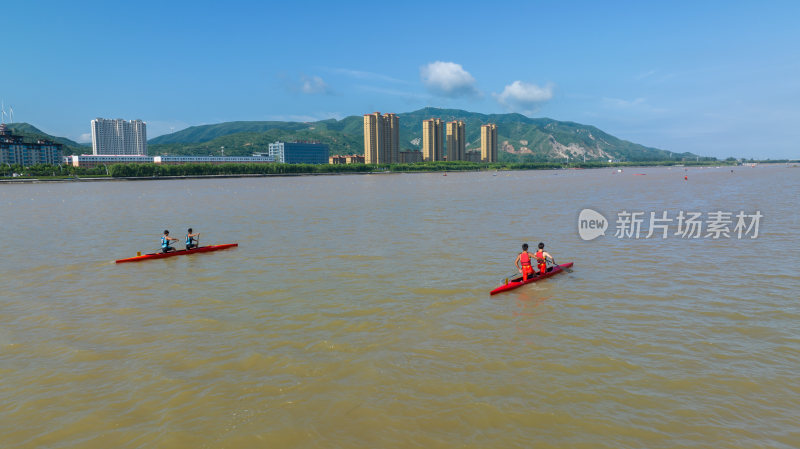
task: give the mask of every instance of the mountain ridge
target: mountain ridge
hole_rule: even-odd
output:
[[[26,122],[19,122],[15,123],[7,123],[5,124],[8,130],[15,134],[35,140],[47,140],[64,145],[64,155],[75,154],[79,154],[88,148],[91,149],[91,148],[64,137],[53,136],[42,131],[36,127]]]
[[[501,161],[539,161],[563,158],[581,158],[585,156],[587,160],[619,159],[624,160],[662,160],[697,157],[691,153],[678,153],[638,144],[615,137],[594,126],[570,121],[560,121],[548,118],[531,118],[518,113],[494,114],[475,113],[463,110],[427,107],[411,112],[399,113],[401,150],[421,150],[422,119],[439,118],[444,121],[461,120],[465,122],[467,151],[480,149],[480,124],[497,123],[498,130],[499,157]],[[349,116],[340,120],[329,119],[312,122],[240,121],[196,126],[148,140],[151,154],[220,154],[223,146],[227,155],[241,155],[267,150],[269,143],[278,140],[316,140],[329,145],[333,154],[363,154],[363,116]]]
[[[518,113],[494,114],[475,113],[463,110],[427,107],[411,112],[399,113],[401,150],[421,150],[422,120],[438,117],[444,121],[461,120],[465,122],[466,151],[480,150],[480,125],[495,122],[498,126],[499,161],[504,162],[533,162],[576,159],[597,160],[611,159],[633,161],[694,159],[697,155],[690,153],[678,153],[641,145],[615,137],[594,126],[570,121],[560,121],[548,118],[531,118]],[[148,141],[148,152],[152,155],[216,155],[243,156],[258,152],[267,152],[269,143],[277,141],[318,141],[330,145],[331,154],[363,154],[363,116],[349,116],[340,120],[330,119],[308,122],[261,121],[239,121],[193,126],[174,133],[156,137]],[[45,139],[64,144],[64,155],[88,153],[91,148],[66,138],[50,135],[25,122],[6,125],[14,132],[33,139]]]

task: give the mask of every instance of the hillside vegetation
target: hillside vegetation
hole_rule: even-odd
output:
[[[508,162],[529,162],[574,159],[599,160],[615,159],[633,161],[696,158],[692,153],[677,153],[641,145],[614,137],[593,126],[542,118],[530,118],[520,114],[483,114],[454,109],[423,108],[417,111],[399,114],[401,150],[421,150],[422,120],[438,117],[444,121],[461,120],[465,122],[465,134],[468,150],[480,150],[480,126],[489,123],[498,124],[499,159]],[[224,146],[225,155],[248,155],[254,152],[266,152],[269,143],[277,141],[311,140],[329,144],[332,154],[363,154],[363,116],[350,116],[340,120],[332,119],[314,122],[232,122],[191,127],[171,134],[158,137],[149,141],[150,154],[220,155]]]
[[[480,126],[491,122],[498,125],[499,162],[518,163],[583,161],[602,161],[612,159],[624,161],[642,161],[696,159],[693,153],[677,153],[641,145],[617,138],[593,126],[544,118],[530,118],[520,114],[483,114],[454,109],[425,108],[412,112],[399,114],[401,150],[421,150],[422,120],[438,117],[444,121],[461,120],[465,122],[466,151],[480,150]],[[215,155],[244,156],[259,152],[267,152],[269,143],[277,141],[318,141],[329,145],[332,154],[363,154],[363,116],[350,116],[340,120],[332,119],[312,122],[242,121],[196,126],[148,140],[148,152],[152,155]],[[14,133],[23,135],[31,139],[45,139],[64,144],[65,155],[91,153],[91,148],[68,139],[49,135],[27,123],[16,123],[7,125]]]
[[[23,136],[30,140],[38,140],[40,139],[52,141],[64,145],[64,155],[91,153],[91,147],[82,145],[76,142],[66,138],[53,136],[43,132],[34,126],[27,123],[22,122],[18,123],[6,124],[7,128],[14,134]]]

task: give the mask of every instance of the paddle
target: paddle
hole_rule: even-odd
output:
[[[167,246],[168,250],[164,251],[165,247],[162,247],[161,253],[169,252],[173,251],[177,251],[177,248],[173,247],[171,242],[175,242],[176,245],[180,240],[180,239],[167,236]]]
[[[198,232],[197,237],[192,237],[191,240],[194,246],[193,245],[192,249],[196,249],[199,248],[199,234]]]
[[[570,268],[561,268],[564,270],[570,273],[571,273],[574,271]],[[553,264],[554,265],[558,265],[552,257],[551,256],[551,260]]]
[[[518,271],[512,274],[508,275],[504,277],[504,284],[508,284],[510,279],[511,281],[512,279],[516,282],[521,281],[524,277],[522,273],[519,272],[519,268],[517,268]],[[538,276],[540,273],[537,271],[533,271],[533,273],[529,274],[528,279]],[[520,279],[515,279],[518,278]]]
[[[517,271],[512,274],[506,275],[503,280],[503,284],[508,285],[509,281],[514,279],[518,277],[522,278],[523,275]]]

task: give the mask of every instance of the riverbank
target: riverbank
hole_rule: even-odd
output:
[[[496,171],[589,169],[608,168],[626,168],[664,166],[669,167],[698,167],[735,166],[736,162],[722,161],[696,161],[688,162],[666,161],[620,162],[615,163],[601,162],[594,162],[563,164],[549,162],[535,163],[492,163],[450,162],[445,161],[408,164],[367,165],[363,164],[339,165],[281,164],[223,164],[219,165],[201,164],[170,165],[164,166],[152,164],[119,164],[108,167],[108,175],[89,174],[81,176],[30,176],[0,179],[0,183],[74,182],[79,181],[129,181],[179,179],[308,176],[355,174],[424,173],[437,172]]]
[[[319,176],[329,176],[359,174],[363,175],[374,174],[390,174],[394,172],[382,171],[384,172],[356,172],[334,173],[295,173],[273,174],[232,174],[210,175],[190,175],[168,176],[115,177],[111,176],[93,177],[73,177],[69,178],[61,177],[42,177],[38,178],[20,177],[16,178],[0,179],[0,183],[14,184],[37,183],[79,182],[120,181],[141,181],[164,180],[205,179],[242,178],[277,177]]]

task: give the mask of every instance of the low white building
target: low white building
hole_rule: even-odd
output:
[[[151,163],[169,165],[174,165],[196,163],[200,164],[204,163],[211,164],[236,163],[273,163],[275,159],[268,156],[230,157],[204,156],[158,156],[136,155],[85,155],[74,155],[65,157],[66,164],[74,166],[90,168],[104,165],[138,163]]]

